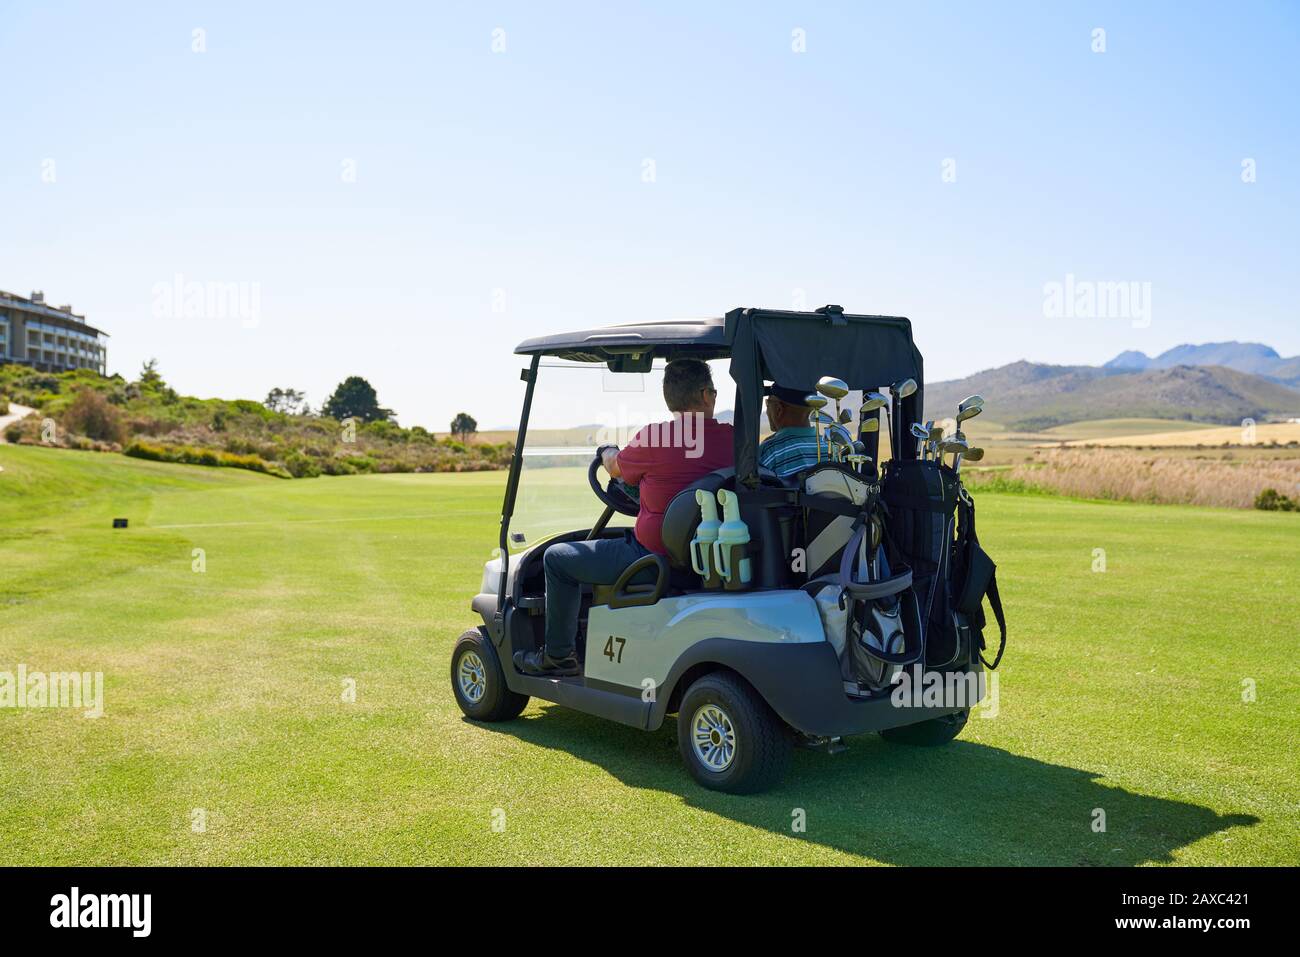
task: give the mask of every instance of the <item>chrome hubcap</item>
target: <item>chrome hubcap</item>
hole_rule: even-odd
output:
[[[717,704],[705,704],[696,711],[692,719],[692,742],[696,757],[711,771],[718,772],[726,770],[734,759],[736,747],[736,734],[730,718]]]
[[[462,655],[458,669],[458,680],[459,688],[463,697],[472,704],[478,703],[485,694],[486,686],[486,676],[484,664],[476,652],[469,651]]]

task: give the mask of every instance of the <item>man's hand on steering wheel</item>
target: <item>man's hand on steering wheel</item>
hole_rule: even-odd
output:
[[[613,478],[621,478],[621,470],[618,465],[617,460],[619,449],[618,445],[609,444],[598,447],[597,451],[597,455],[606,471]]]
[[[589,483],[596,497],[604,504],[622,514],[635,517],[639,512],[639,496],[635,486],[629,486],[613,473],[619,473],[616,458],[618,447],[611,445],[605,445],[598,448],[595,456],[589,467]],[[602,487],[597,472],[602,467],[612,474],[607,486]]]

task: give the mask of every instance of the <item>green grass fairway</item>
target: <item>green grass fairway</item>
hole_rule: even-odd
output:
[[[783,786],[755,798],[718,795],[695,787],[678,760],[673,722],[652,735],[534,701],[518,721],[487,727],[463,721],[449,690],[448,655],[456,636],[476,622],[467,605],[496,540],[503,474],[400,475],[285,481],[243,472],[158,464],[110,455],[0,446],[0,671],[103,671],[106,714],[94,720],[71,708],[0,708],[0,840],[4,864],[844,864],[1300,864],[1300,721],[1296,630],[1300,617],[1300,515],[1084,502],[1036,496],[981,496],[981,537],[995,558],[1012,631],[993,717],[976,716],[952,746],[920,751],[862,735],[840,756],[799,752]],[[1095,550],[1104,548],[1106,571],[1094,571]],[[113,516],[130,518],[129,530],[110,529]],[[356,702],[342,700],[347,681],[355,681]]]

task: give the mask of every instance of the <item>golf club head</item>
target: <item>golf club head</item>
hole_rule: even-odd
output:
[[[824,376],[818,382],[816,388],[817,392],[824,396],[837,402],[848,394],[849,389],[844,380],[830,376]]]
[[[956,417],[956,421],[960,423],[981,413],[983,406],[981,404],[967,407],[959,407]]]
[[[847,408],[840,410],[838,418],[839,424],[844,425],[851,423],[853,419],[853,415],[851,410]]]
[[[816,423],[822,427],[828,429],[832,426],[838,424],[834,417],[823,411],[816,412]]]
[[[899,381],[891,386],[891,390],[896,397],[900,399],[909,397],[917,391],[918,386],[914,379],[909,378]]]
[[[863,403],[859,410],[860,414],[864,416],[881,408],[886,406],[889,400],[882,392],[875,391],[865,393]]]
[[[976,462],[980,461],[984,457],[985,451],[981,446],[968,449],[962,453],[962,457],[963,461]]]
[[[910,434],[915,438],[922,440],[927,440],[929,437],[929,430],[924,426],[919,423],[913,423],[910,428]]]
[[[939,444],[938,451],[938,456],[940,464],[944,455],[950,454],[959,455],[964,453],[969,449],[968,445],[964,440],[954,437],[945,440]],[[956,459],[954,459],[954,466],[956,463]]]
[[[928,435],[926,443],[926,451],[929,457],[936,457],[938,454],[938,447],[944,436],[944,430],[941,425],[935,426],[932,419],[928,424]]]
[[[985,400],[981,395],[975,394],[968,397],[960,402],[958,406],[959,413],[967,410],[971,408],[982,408]]]
[[[862,422],[859,429],[859,433],[874,433],[879,431],[880,427],[880,419],[873,417]]]
[[[812,393],[805,396],[803,404],[807,407],[817,410],[821,410],[827,405],[829,400],[825,397],[816,393]]]
[[[843,461],[846,455],[852,454],[852,442],[844,432],[838,430],[842,427],[834,426],[827,436],[827,440],[833,460]]]

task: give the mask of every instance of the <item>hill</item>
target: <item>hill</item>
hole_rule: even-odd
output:
[[[1033,431],[1085,420],[1133,417],[1197,421],[1229,425],[1251,418],[1261,421],[1300,415],[1300,392],[1267,378],[1223,367],[1180,366],[1136,371],[1116,367],[1057,366],[1020,361],[958,380],[929,384],[925,392],[926,418],[940,419],[951,416],[960,400],[975,392],[986,397],[985,413],[990,420],[1018,430]]]
[[[420,427],[404,428],[389,420],[347,424],[324,415],[279,412],[253,400],[202,399],[180,395],[155,374],[131,383],[119,376],[103,377],[87,369],[57,374],[41,373],[22,365],[0,364],[0,399],[35,408],[37,413],[5,427],[4,440],[16,444],[45,445],[105,452],[122,451],[131,456],[155,461],[241,468],[287,478],[378,472],[479,471],[506,467],[514,446],[508,441],[466,443],[436,436]]]

